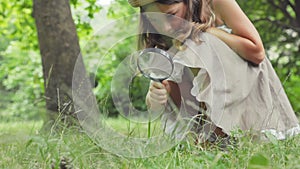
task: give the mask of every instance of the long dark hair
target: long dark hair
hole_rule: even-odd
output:
[[[183,36],[187,39],[188,37],[197,42],[199,42],[199,32],[203,31],[209,27],[214,26],[215,17],[211,9],[210,4],[210,0],[156,0],[155,2],[163,4],[169,5],[182,2],[188,7],[187,12],[185,18],[188,21],[193,23],[193,27],[191,32],[187,35]],[[177,41],[169,37],[161,34],[156,31],[149,21],[143,14],[145,11],[143,7],[140,7],[141,12],[140,19],[140,30],[141,34],[139,35],[138,44],[138,48],[141,49],[145,48],[156,47],[167,50],[171,46]],[[181,45],[180,41],[176,46]]]

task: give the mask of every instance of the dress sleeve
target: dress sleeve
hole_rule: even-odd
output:
[[[175,62],[174,65],[174,69],[171,76],[168,80],[173,81],[177,83],[180,83],[182,80],[182,76],[184,72],[183,73],[184,66],[185,65],[181,64]]]

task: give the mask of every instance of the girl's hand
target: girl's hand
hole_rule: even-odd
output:
[[[166,80],[165,80],[161,83],[159,82],[151,81],[148,92],[146,98],[146,102],[148,107],[152,110],[162,110],[162,108],[164,108],[167,102],[169,93],[170,93],[170,85],[168,81]]]

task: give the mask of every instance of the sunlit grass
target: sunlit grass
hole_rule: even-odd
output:
[[[196,146],[191,143],[183,142],[165,153],[149,158],[138,158],[134,159],[117,156],[106,151],[97,146],[79,127],[63,128],[62,132],[47,134],[42,134],[38,132],[43,122],[21,122],[17,123],[0,123],[1,136],[0,149],[0,168],[58,168],[62,165],[72,168],[105,168],[120,168],[125,169],[130,168],[146,168],[153,169],[167,168],[171,169],[176,168],[197,168],[266,168],[300,168],[299,155],[300,157],[299,136],[284,141],[262,142],[258,142],[252,141],[250,137],[246,135],[240,138],[234,146],[230,146],[225,150],[221,150],[215,145],[208,146],[198,145]],[[107,122],[116,127],[122,127],[123,120],[117,119],[111,119]],[[11,139],[5,140],[8,135]],[[111,140],[115,143],[119,140]]]
[[[137,122],[137,120],[135,120],[129,119],[125,117],[119,116],[117,119],[113,118],[109,118],[106,120],[106,124],[113,129],[118,132],[123,134],[124,135],[128,136],[132,136],[140,138],[144,138],[158,136],[161,134],[162,134],[162,127],[161,123],[159,119],[148,122],[149,121],[145,120],[142,122]]]
[[[31,135],[39,132],[39,128],[40,129],[42,125],[42,121],[20,121],[18,122],[4,122],[0,123],[0,143],[10,143],[18,141],[25,141]]]

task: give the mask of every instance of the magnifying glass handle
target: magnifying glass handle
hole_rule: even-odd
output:
[[[159,79],[158,82],[162,83],[165,79]]]
[[[163,83],[164,80],[166,80],[166,78],[157,79],[151,78],[151,80],[154,80],[152,81]]]

